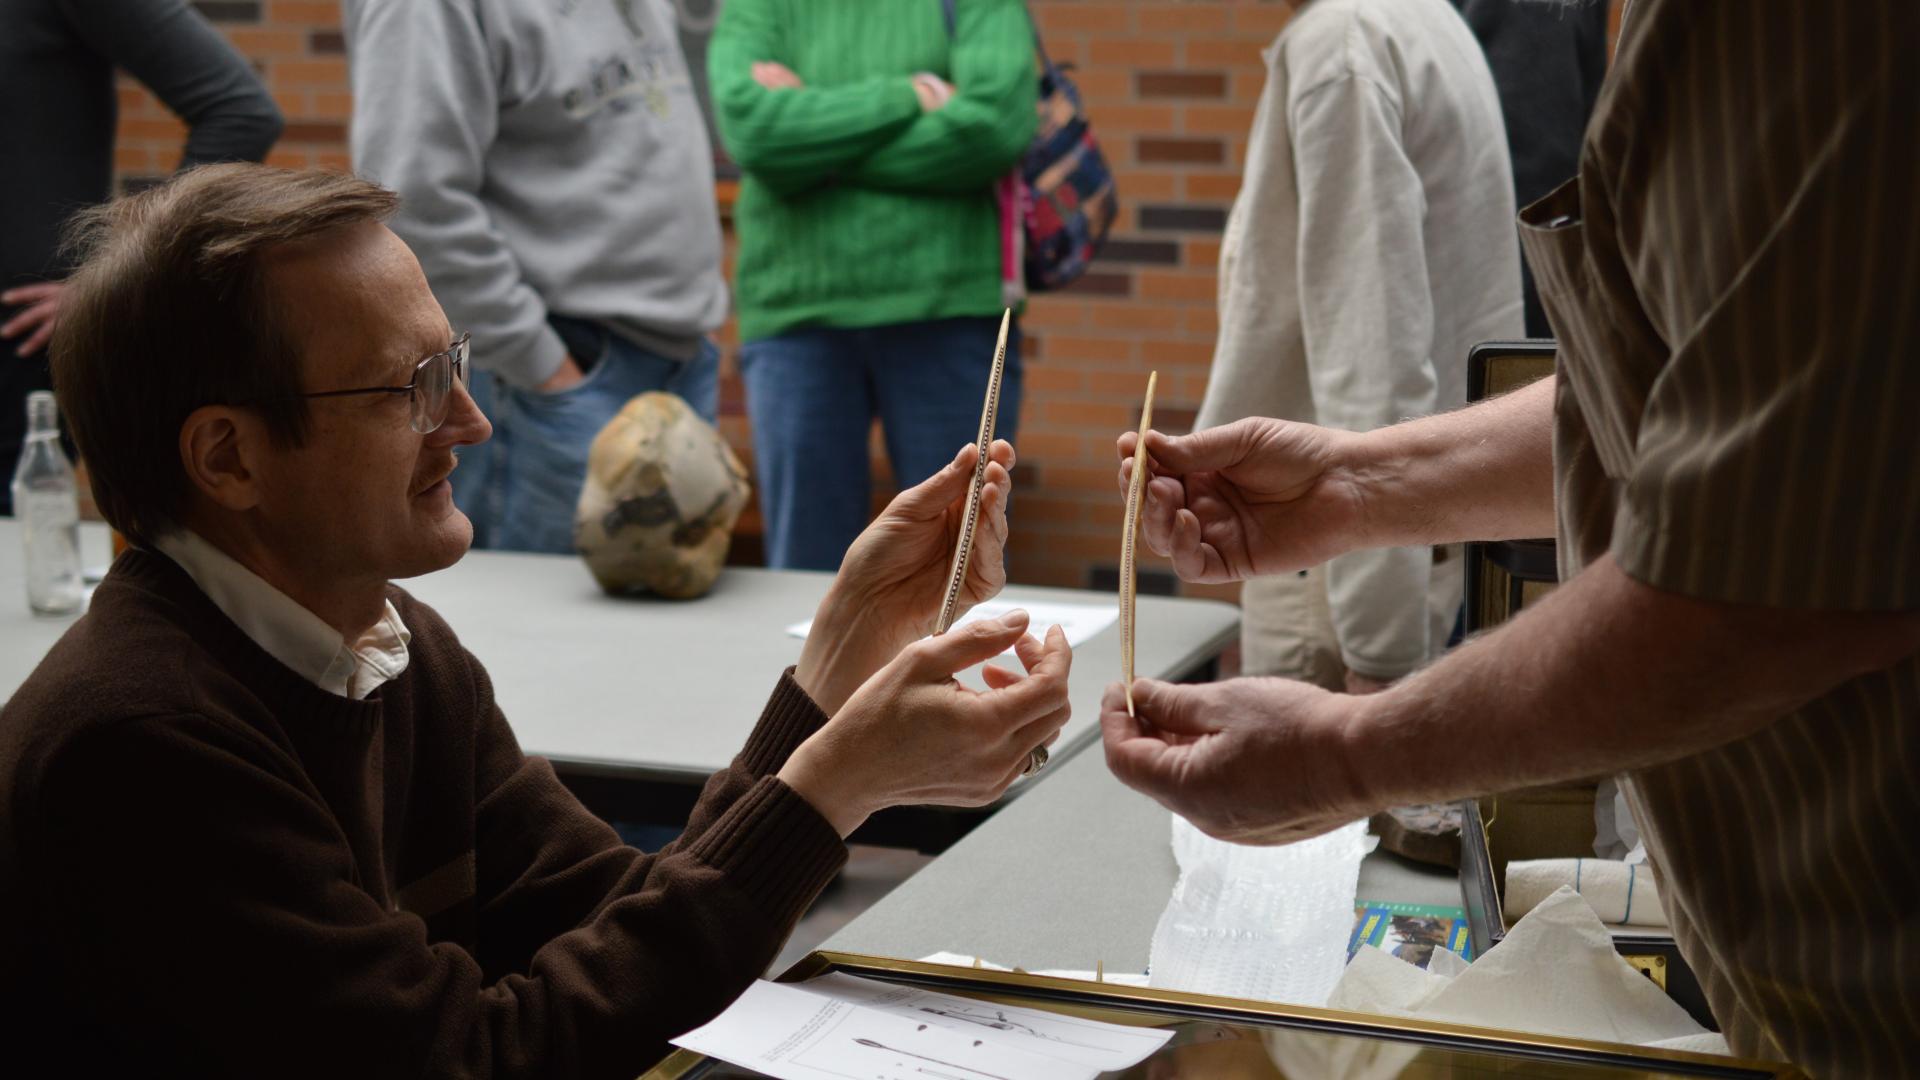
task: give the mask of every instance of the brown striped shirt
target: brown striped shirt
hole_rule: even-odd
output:
[[[1920,609],[1920,137],[1920,5],[1913,0],[1640,0],[1630,6],[1614,72],[1590,126],[1578,178],[1522,214],[1524,239],[1561,344],[1555,449],[1563,576],[1609,551],[1629,575],[1662,589],[1713,600],[1803,609]],[[1793,1059],[1818,1075],[1899,1076],[1920,1074],[1920,656],[1851,682],[1752,737],[1632,776],[1639,814],[1664,873],[1676,934],[1736,1052]]]

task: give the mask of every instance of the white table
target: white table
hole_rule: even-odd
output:
[[[1072,759],[1054,776],[974,830],[823,943],[825,949],[912,959],[945,950],[1027,969],[1093,970],[1099,961],[1111,972],[1145,971],[1153,932],[1178,875],[1170,844],[1171,814],[1152,800],[1123,786],[1109,771],[1097,747]],[[1377,851],[1363,860],[1356,893],[1366,900],[1458,907],[1462,902],[1458,874]]]
[[[728,568],[710,594],[695,601],[608,597],[596,586],[582,562],[572,557],[476,551],[446,570],[401,583],[440,612],[491,674],[498,700],[527,752],[545,756],[599,812],[624,819],[671,822],[684,813],[707,776],[725,766],[749,734],[780,672],[798,659],[802,642],[784,629],[811,616],[832,577],[825,573]],[[1145,675],[1176,680],[1201,674],[1237,634],[1238,610],[1222,602],[1142,596],[1136,668]],[[0,696],[9,696],[72,620],[32,616],[26,609],[18,523],[0,517]],[[1056,764],[1097,738],[1097,710],[1104,688],[1119,676],[1118,630],[1112,626],[1078,648],[1069,687],[1074,714],[1055,749]],[[979,818],[976,812],[934,812],[946,830],[917,824],[905,840],[938,850]],[[1112,603],[1113,594],[1012,586],[1003,597],[1021,603]],[[87,564],[106,562],[106,531],[95,526],[82,529]],[[901,842],[877,821],[873,841]]]

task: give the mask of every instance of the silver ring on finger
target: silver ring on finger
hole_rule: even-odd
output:
[[[1036,774],[1046,767],[1050,758],[1049,752],[1045,746],[1037,746],[1029,753],[1026,766],[1020,774],[1024,777]]]

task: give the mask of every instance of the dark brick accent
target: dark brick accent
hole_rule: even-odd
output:
[[[334,121],[294,121],[286,124],[282,134],[283,142],[343,142],[347,135],[346,123]]]
[[[315,55],[340,55],[345,53],[344,34],[339,30],[315,30],[310,33],[308,46],[311,53]]]
[[[262,21],[262,4],[257,0],[194,0],[193,7],[209,21],[217,23],[258,23]]]
[[[1136,148],[1138,160],[1143,163],[1198,164],[1223,164],[1226,160],[1226,144],[1218,138],[1189,138],[1144,137],[1137,139]]]
[[[1066,291],[1086,295],[1123,297],[1132,295],[1132,278],[1130,274],[1109,272],[1105,273],[1091,271],[1084,274],[1069,286]]]
[[[1178,581],[1172,572],[1161,569],[1138,569],[1138,595],[1178,596]],[[1119,585],[1119,568],[1111,563],[1088,568],[1087,587],[1093,591],[1116,593]]]
[[[1136,93],[1143,98],[1225,98],[1228,88],[1227,77],[1222,73],[1201,73],[1158,71],[1136,72]]]
[[[1228,212],[1225,208],[1188,206],[1144,205],[1138,208],[1138,222],[1142,229],[1220,232],[1224,230]]]
[[[1123,263],[1172,266],[1180,263],[1180,252],[1178,244],[1171,241],[1122,239],[1114,238],[1107,241],[1101,248],[1095,262],[1108,263]]]

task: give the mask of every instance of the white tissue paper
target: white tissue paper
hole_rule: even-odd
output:
[[[1172,848],[1181,873],[1153,936],[1150,952],[1149,983],[1152,987],[1308,1006],[1322,1006],[1340,978],[1354,919],[1354,902],[1360,863],[1367,849],[1366,821],[1357,821],[1320,837],[1277,847],[1244,846],[1213,840],[1179,817],[1172,818]]]
[[[1328,1007],[1592,1040],[1663,1046],[1726,1055],[1725,1040],[1701,1027],[1673,1000],[1616,954],[1608,931],[1585,901],[1570,889],[1561,888],[1513,926],[1502,942],[1457,975],[1423,971],[1371,946],[1362,946],[1327,1002]]]

